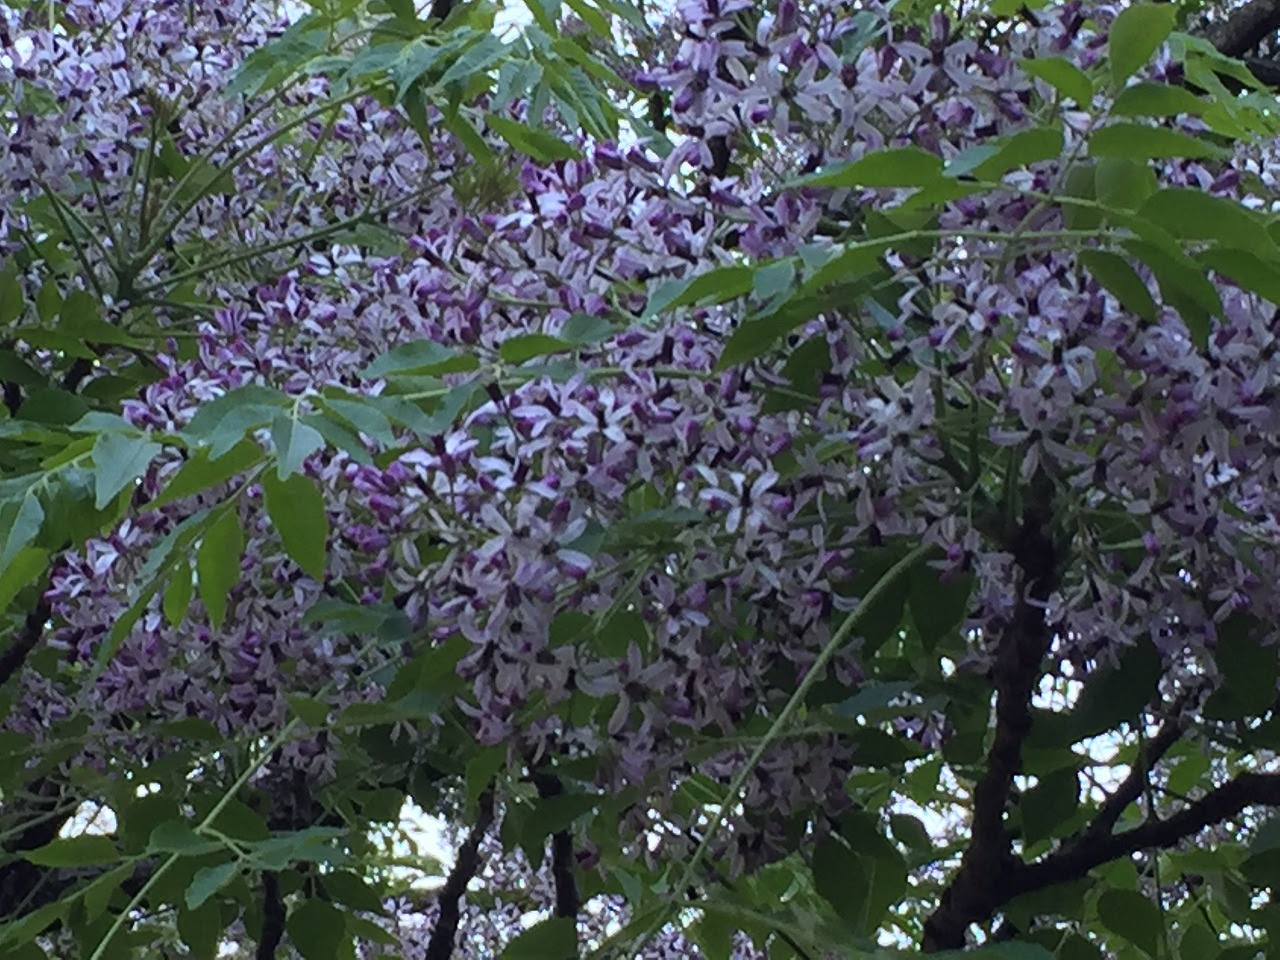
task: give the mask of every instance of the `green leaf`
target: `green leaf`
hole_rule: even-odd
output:
[[[1099,898],[1097,905],[1099,919],[1107,929],[1133,944],[1150,956],[1158,955],[1164,931],[1163,917],[1159,908],[1146,897],[1134,890],[1111,889],[1105,891]]]
[[[1218,937],[1203,921],[1193,921],[1185,926],[1178,943],[1178,957],[1182,960],[1216,960],[1219,956],[1220,950]],[[1065,960],[1102,960],[1101,954],[1096,952],[1089,956],[1082,954],[1078,958],[1072,957]]]
[[[870,657],[893,636],[897,634],[902,625],[905,604],[909,593],[909,577],[898,577],[886,585],[871,604],[865,608],[859,622],[858,631],[863,638],[862,656],[864,660]],[[868,594],[906,554],[905,550],[891,545],[865,551],[860,558],[860,569],[850,580],[837,585],[837,592],[851,599],[860,599]]]
[[[81,893],[87,921],[92,922],[102,915],[109,905],[112,897],[121,886],[123,882],[133,874],[135,869],[132,863],[126,862],[111,870],[102,874],[85,887]]]
[[[957,576],[945,582],[940,579],[938,571],[923,565],[918,565],[912,569],[909,579],[910,610],[913,622],[926,650],[933,651],[943,639],[949,637],[959,638],[962,625],[968,613],[969,599],[973,584],[973,577],[966,575]]]
[[[448,43],[428,43],[425,37],[417,37],[403,48],[389,68],[392,80],[396,84],[395,103],[403,103],[406,95],[414,85],[446,57],[452,54],[456,49],[456,45]]]
[[[329,709],[327,705],[317,699],[299,694],[287,694],[286,699],[292,712],[301,720],[309,726],[318,729],[323,728],[327,721]]]
[[[502,960],[572,960],[578,956],[576,924],[572,918],[554,917],[537,924],[513,939],[502,953]]]
[[[863,860],[846,845],[835,837],[828,837],[817,844],[812,857],[812,872],[815,891],[832,906],[839,917],[856,926],[861,926],[870,885]]]
[[[1020,65],[1025,73],[1043,80],[1064,96],[1075,101],[1079,106],[1087,107],[1091,104],[1094,93],[1093,83],[1088,76],[1068,60],[1058,57],[1024,59]]]
[[[506,746],[491,748],[478,752],[467,763],[465,769],[465,793],[467,810],[474,810],[480,798],[489,787],[499,771],[505,768],[507,761]]]
[[[1063,153],[1064,141],[1061,129],[1057,127],[1038,127],[1018,132],[1004,139],[994,154],[974,167],[973,175],[985,180],[997,180],[1009,171],[1041,162],[1059,158]]]
[[[41,847],[21,854],[24,859],[38,866],[59,868],[95,866],[116,862],[121,858],[114,841],[109,837],[97,835],[81,835],[56,839]]]
[[[1155,320],[1157,308],[1146,284],[1125,259],[1114,253],[1098,250],[1085,250],[1078,255],[1080,260],[1096,280],[1113,295],[1124,309],[1149,322]]]
[[[325,442],[319,431],[296,419],[282,414],[276,417],[272,426],[272,440],[276,449],[278,479],[283,480],[300,471],[304,462],[310,455],[323,447]]]
[[[0,349],[0,381],[11,383],[21,386],[43,385],[48,383],[48,378],[33,367],[24,359],[11,349]]]
[[[563,324],[559,333],[560,338],[576,345],[584,345],[601,342],[610,338],[619,331],[608,318],[585,313],[574,313]]]
[[[875,151],[855,161],[801,178],[795,185],[840,188],[867,187],[909,187],[930,185],[942,177],[943,164],[942,157],[918,147],[901,147]]]
[[[307,414],[301,421],[301,425],[307,429],[315,431],[332,449],[342,451],[348,454],[352,461],[362,465],[372,465],[374,461],[361,439],[344,425],[336,420],[321,414]]]
[[[533,810],[529,825],[531,830],[526,832],[525,840],[540,844],[549,835],[567,829],[578,820],[596,810],[602,802],[602,798],[599,794],[577,793],[565,793],[559,795],[540,798],[534,801]]]
[[[1096,199],[1106,207],[1124,210],[1132,210],[1137,208],[1157,190],[1156,176],[1147,162],[1117,157],[1105,157],[1098,162],[1095,171]]]
[[[241,580],[241,559],[244,547],[244,540],[239,518],[233,509],[228,509],[206,530],[197,553],[196,570],[200,595],[214,629],[220,629],[225,619],[229,595],[233,587]]]
[[[378,914],[385,914],[382,895],[377,888],[367,880],[355,873],[345,870],[339,870],[324,874],[321,879],[325,890],[333,902],[342,904],[356,910]]]
[[[488,126],[506,141],[509,145],[543,165],[548,165],[556,161],[581,158],[581,153],[576,148],[548,131],[531,127],[494,114],[488,114],[485,119]]]
[[[18,412],[18,417],[38,423],[54,425],[69,425],[81,419],[89,410],[88,404],[79,396],[64,390],[53,388],[38,387],[30,390]]]
[[[1132,116],[1165,117],[1181,115],[1201,115],[1209,108],[1210,104],[1196,96],[1184,87],[1160,83],[1140,83],[1124,88],[1112,103],[1111,113],[1116,116]]]
[[[231,391],[201,406],[182,433],[197,444],[209,446],[209,459],[217,460],[237,447],[244,438],[247,431],[263,426],[272,420],[277,412],[286,406],[288,399],[281,392],[258,385],[249,385]]]
[[[1076,769],[1068,767],[1053,772],[1041,778],[1036,786],[1022,795],[1019,805],[1022,821],[1022,833],[1025,846],[1030,846],[1053,835],[1054,829],[1074,815],[1079,806],[1079,782]]]
[[[573,349],[573,345],[557,337],[539,333],[532,333],[515,336],[502,342],[499,347],[499,354],[502,360],[509,363],[522,363],[532,358]]]
[[[726,342],[716,367],[718,371],[755,359],[774,349],[783,338],[810,318],[810,314],[803,311],[785,309],[762,317],[748,319],[736,328]]]
[[[1222,246],[1215,246],[1196,254],[1195,260],[1222,276],[1228,278],[1242,289],[1259,295],[1273,304],[1280,305],[1280,273],[1274,264],[1266,262],[1249,252]]]
[[[322,402],[326,407],[352,427],[384,447],[394,443],[395,437],[391,424],[387,417],[376,407],[353,395],[352,399],[323,398]]]
[[[505,56],[508,51],[508,45],[495,34],[487,32],[452,63],[438,81],[441,87],[455,82],[469,80],[474,76],[486,70]]]
[[[934,842],[922,820],[914,815],[897,813],[890,816],[889,821],[889,827],[893,837],[910,849],[917,852],[933,851],[934,847]]]
[[[14,268],[11,266],[0,273],[0,326],[9,326],[21,316],[24,308],[24,301],[22,289],[16,277]]]
[[[5,571],[23,550],[33,546],[43,526],[45,514],[33,488],[27,491],[20,502],[11,502],[0,505],[0,531],[4,531],[0,543],[0,571]]]
[[[179,854],[185,856],[200,856],[221,849],[221,842],[202,837],[185,820],[168,820],[157,825],[151,832],[147,845],[150,852]]]
[[[5,610],[21,590],[36,580],[48,567],[49,553],[45,550],[27,547],[20,550],[14,557],[0,572],[0,611]]]
[[[194,910],[183,906],[178,909],[176,924],[177,932],[195,960],[214,960],[217,956],[222,933],[224,929],[221,910],[217,903],[207,903]]]
[[[1102,733],[1122,722],[1133,720],[1154,695],[1158,681],[1163,672],[1163,660],[1150,639],[1142,639],[1122,653],[1116,665],[1103,667],[1086,677],[1084,688],[1072,712],[1075,721],[1079,724],[1082,738]]]
[[[419,340],[399,346],[371,362],[360,372],[363,377],[374,379],[395,375],[435,375],[454,372],[465,372],[479,368],[479,362],[474,356],[459,353],[431,340]]]
[[[1178,252],[1171,252],[1167,247],[1143,240],[1128,239],[1122,242],[1130,252],[1145,262],[1157,280],[1163,299],[1177,309],[1186,324],[1193,343],[1203,350],[1207,346],[1212,316],[1221,314],[1222,306],[1218,291],[1190,258]]]
[[[93,343],[130,345],[136,343],[135,339],[114,325],[101,319],[102,305],[94,295],[84,290],[69,291],[60,311],[58,328],[74,335],[79,339]]]
[[[168,483],[165,488],[148,506],[154,508],[206,490],[223,483],[242,473],[262,460],[265,455],[261,447],[249,440],[242,440],[222,456],[214,460],[209,450],[199,450],[178,471]]]
[[[1174,130],[1126,122],[1111,124],[1094,132],[1089,140],[1089,154],[1096,157],[1112,156],[1136,159],[1201,158],[1213,158],[1225,156],[1226,150],[1207,141]]]
[[[796,279],[796,265],[794,259],[787,258],[764,264],[756,270],[753,278],[752,295],[761,301],[768,301],[788,291]]]
[[[286,552],[305,572],[318,581],[323,581],[327,564],[327,544],[330,528],[323,497],[313,482],[303,475],[295,474],[282,481],[272,473],[262,477],[268,515],[281,537]]]
[[[296,863],[343,864],[350,860],[347,854],[337,842],[346,836],[346,831],[340,828],[313,827],[302,830],[268,837],[250,844],[248,850],[251,860],[264,869],[279,870]]]
[[[1234,613],[1217,628],[1218,640],[1213,652],[1215,662],[1223,678],[1222,686],[1210,696],[1204,707],[1204,717],[1216,720],[1236,720],[1265,713],[1277,699],[1277,683],[1280,678],[1280,659],[1274,646],[1262,642],[1265,636],[1254,618],[1242,613]]]
[[[0,929],[0,944],[18,944],[25,943],[44,933],[47,928],[56,922],[63,920],[74,902],[73,898],[62,898],[53,903],[47,904],[17,920],[6,922]],[[42,950],[40,957],[45,957]]]
[[[722,303],[747,294],[752,289],[755,271],[747,266],[724,266],[691,277],[667,281],[657,287],[650,295],[642,318],[649,319],[664,311],[706,300],[714,304]]]
[[[231,861],[221,864],[198,869],[186,890],[184,901],[188,909],[194,910],[199,908],[222,889],[231,879],[239,873],[239,865],[237,861]]]
[[[495,160],[493,150],[466,117],[460,113],[446,113],[441,124],[461,142],[473,159],[484,168],[491,168]],[[429,131],[426,126],[426,115],[420,102],[411,98],[405,105],[411,119],[421,110],[419,131],[426,131],[428,135],[425,139],[429,142]]]
[[[36,297],[36,308],[39,319],[46,325],[51,324],[61,310],[62,300],[56,280],[50,279],[43,284]]]
[[[1199,240],[1214,240],[1222,247],[1242,249],[1257,255],[1280,256],[1260,217],[1234,200],[1212,195],[1199,189],[1169,188],[1154,193],[1138,210],[1138,215],[1160,226],[1176,237]]]
[[[1125,8],[1112,23],[1108,38],[1108,56],[1114,81],[1117,87],[1147,63],[1168,37],[1174,27],[1177,10],[1171,5],[1138,4]]]
[[[191,566],[184,560],[177,564],[162,598],[162,608],[166,621],[172,626],[178,626],[184,620],[193,595],[194,585]]]
[[[143,438],[117,433],[101,433],[94,444],[92,453],[95,470],[95,507],[100,510],[106,507],[121,491],[144,475],[152,460],[163,449],[161,445]]]

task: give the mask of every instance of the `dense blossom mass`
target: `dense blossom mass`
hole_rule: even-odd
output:
[[[730,878],[749,877],[864,806],[850,785],[876,767],[849,707],[886,644],[902,658],[935,653],[963,677],[1001,677],[1000,640],[1036,607],[1057,676],[1077,679],[1154,648],[1170,702],[1220,677],[1220,633],[1280,618],[1277,312],[1256,293],[1160,245],[1176,237],[1232,256],[1247,238],[1194,224],[1214,198],[1264,210],[1274,190],[1275,157],[1253,141],[1132,161],[1089,145],[1132,120],[1102,86],[1078,99],[1022,64],[1053,61],[1083,78],[1103,61],[1113,8],[1072,3],[1038,12],[1019,28],[980,30],[942,14],[910,27],[871,3],[687,0],[663,23],[617,20],[615,44],[638,106],[612,139],[585,134],[573,117],[508,85],[461,107],[475,143],[458,136],[457,103],[428,103],[423,128],[391,97],[318,62],[328,42],[249,0],[72,0],[51,29],[44,4],[0,6],[0,259],[29,304],[60,297],[62,337],[7,332],[9,354],[157,441],[122,519],[57,557],[45,592],[51,625],[5,725],[50,750],[74,729],[81,746],[62,761],[120,779],[180,756],[179,780],[239,776],[235,749],[191,747],[193,723],[249,753],[301,717],[250,778],[275,811],[368,773],[362,729],[328,724],[345,707],[386,702],[413,663],[443,674],[429,709],[388,724],[385,746],[412,767],[441,767],[461,732],[511,780],[487,801],[510,811],[528,794],[522,777],[545,767],[618,802],[615,819],[579,831],[577,865],[590,874],[597,845],[616,843],[656,869],[692,857],[714,802],[879,576],[917,544],[934,548],[904,579],[917,643],[865,616],[831,660],[805,722],[759,757],[711,852]],[[539,887],[526,865],[485,885],[520,887],[513,901],[463,910],[460,955],[489,958],[556,894],[545,865]],[[301,561],[272,503],[278,458],[323,494],[323,568]],[[891,726],[912,758],[950,743],[962,716],[902,687]],[[1173,212],[1121,249],[1102,240],[1102,217],[1138,207],[1160,184]],[[260,93],[245,81],[270,43],[280,57],[313,44],[316,69]],[[1256,116],[1165,110],[1168,133],[1203,143]],[[516,152],[482,113],[552,132],[571,148],[542,158]],[[1132,82],[1183,93],[1181,53],[1166,45]],[[402,910],[400,956],[423,956],[438,906]],[[582,916],[583,936],[609,935],[628,912],[613,890]],[[357,607],[404,625],[390,640],[315,613]],[[184,494],[181,478],[212,452],[244,464]],[[822,177],[888,148],[902,168],[871,177]],[[228,536],[235,575],[183,555]],[[468,765],[465,803],[440,780],[428,795],[458,812],[477,803]],[[697,949],[670,926],[650,955],[689,956]],[[73,328],[76,295],[101,303],[100,327]],[[931,154],[950,174],[914,182],[908,167]],[[54,482],[85,488],[91,470],[72,458]],[[957,610],[931,637],[928,604]],[[1076,195],[1077,170],[1097,168],[1096,189]],[[713,270],[718,283],[700,291],[681,283]],[[39,245],[55,229],[71,237],[56,251]]]

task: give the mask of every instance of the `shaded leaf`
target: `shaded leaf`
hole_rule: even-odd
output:
[[[221,864],[198,869],[185,893],[185,904],[188,909],[194,910],[200,907],[223,888],[239,871],[238,862],[232,861]]]
[[[1138,215],[1162,227],[1174,236],[1190,239],[1216,240],[1221,247],[1246,249],[1256,255],[1280,255],[1260,218],[1234,200],[1212,195],[1199,189],[1170,188],[1157,191],[1138,209]]]
[[[1061,57],[1048,57],[1022,60],[1021,66],[1023,71],[1048,83],[1064,96],[1073,100],[1080,106],[1086,107],[1091,104],[1093,97],[1093,84],[1089,77],[1071,62]]]
[[[1124,9],[1113,21],[1108,37],[1108,57],[1114,82],[1118,86],[1147,63],[1168,37],[1174,26],[1177,11],[1172,5],[1136,4]]]
[[[173,626],[180,625],[185,618],[194,590],[193,572],[188,562],[182,561],[176,565],[162,599],[162,608],[166,621]]]
[[[83,867],[113,863],[121,858],[113,840],[109,837],[97,835],[80,835],[56,839],[37,849],[23,852],[22,857],[29,862],[43,867]]]
[[[157,497],[149,503],[149,507],[155,508],[193,494],[204,491],[225,482],[242,473],[262,460],[265,455],[261,447],[251,441],[241,440],[220,458],[214,459],[209,450],[199,450],[176,473]]]
[[[798,181],[796,185],[841,188],[864,187],[901,187],[924,186],[937,180],[942,176],[943,160],[937,155],[918,147],[902,147],[874,151],[855,161],[807,176]]]
[[[272,440],[276,449],[278,479],[283,480],[300,471],[305,460],[312,454],[324,446],[324,437],[313,427],[290,416],[278,415],[272,423]]]
[[[266,474],[262,480],[268,514],[281,539],[287,553],[303,570],[316,580],[323,580],[327,563],[327,544],[330,528],[323,497],[313,482],[303,475],[295,474],[283,480],[272,474]]]
[[[1149,322],[1155,320],[1157,307],[1146,284],[1125,259],[1114,253],[1098,250],[1087,250],[1080,253],[1079,258],[1095,279],[1113,295],[1124,309]]]
[[[485,117],[487,125],[511,146],[541,164],[548,165],[556,161],[579,158],[581,154],[575,147],[546,130],[534,128],[500,116],[490,114]]]
[[[1208,141],[1169,129],[1126,122],[1109,124],[1094,132],[1089,139],[1089,154],[1096,157],[1112,156],[1136,159],[1209,158],[1225,156],[1224,149]]]
[[[278,391],[256,384],[235,389],[202,405],[182,433],[198,444],[209,446],[209,459],[217,460],[238,446],[245,437],[246,431],[266,425],[290,400]]]
[[[578,947],[575,921],[569,918],[554,917],[537,924],[513,939],[502,953],[502,960],[572,960],[578,956]]]
[[[11,502],[0,505],[0,558],[0,571],[5,571],[22,550],[33,546],[41,530],[45,517],[44,511],[34,490],[29,490],[19,502]]]
[[[130,436],[119,433],[102,433],[97,438],[93,447],[95,486],[95,507],[100,510],[107,506],[121,491],[144,475],[152,460],[162,449],[161,445],[138,436]]]
[[[650,295],[644,311],[644,318],[648,319],[664,311],[699,302],[721,303],[744,295],[752,289],[755,271],[751,268],[743,266],[727,266],[713,269],[695,276],[663,282]]]
[[[1079,781],[1076,769],[1067,767],[1041,777],[1037,785],[1023,794],[1019,803],[1024,844],[1030,846],[1053,835],[1054,829],[1074,815],[1079,806]]]
[[[215,629],[220,628],[225,619],[230,591],[241,578],[241,559],[244,547],[244,540],[239,519],[234,510],[228,509],[206,530],[197,554],[196,568],[200,595]]]
[[[1211,104],[1196,96],[1184,87],[1161,83],[1139,83],[1125,88],[1116,96],[1111,109],[1112,114],[1118,116],[1139,116],[1162,117],[1181,115],[1201,115]]]
[[[1158,907],[1148,898],[1134,890],[1109,889],[1100,896],[1097,904],[1098,916],[1105,927],[1153,957],[1158,954],[1164,928],[1162,915]]]
[[[398,374],[436,375],[453,372],[464,372],[477,369],[479,364],[475,357],[457,352],[431,340],[419,340],[399,346],[371,362],[360,373],[367,378],[381,378]]]

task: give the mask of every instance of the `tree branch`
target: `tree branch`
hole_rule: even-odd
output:
[[[1188,701],[1199,692],[1195,688],[1183,693],[1173,705],[1166,720],[1153,738],[1146,743],[1136,763],[1122,783],[1103,802],[1098,812],[1081,834],[1081,840],[1108,836],[1126,809],[1141,796],[1148,782],[1149,775],[1161,758],[1177,743],[1185,729],[1185,721],[1181,714]]]
[[[1202,35],[1226,56],[1240,58],[1256,49],[1263,41],[1280,29],[1280,0],[1253,0],[1233,11],[1221,22],[1210,24],[1203,29]]]
[[[574,872],[574,856],[572,835],[566,830],[553,834],[551,841],[552,873],[555,885],[555,916],[576,919],[580,909],[580,900]],[[532,779],[542,799],[563,794],[563,786],[558,777],[544,772],[534,772]]]
[[[468,885],[476,874],[479,866],[479,846],[493,822],[494,810],[493,792],[489,790],[482,795],[479,802],[479,814],[466,840],[458,851],[454,866],[437,898],[440,908],[423,960],[450,960],[460,919],[460,903]]]
[[[279,887],[276,872],[267,871],[262,874],[263,908],[262,927],[255,956],[256,960],[275,960],[278,948],[285,930],[285,906]]]
[[[1096,867],[1140,850],[1170,847],[1212,825],[1227,821],[1251,806],[1280,806],[1280,774],[1245,773],[1231,780],[1164,820],[1152,820],[1125,832],[1105,835],[1086,834],[1064,848],[1020,869],[1016,878],[1017,892],[1028,892],[1077,879]]]
[[[20,669],[43,635],[44,628],[51,615],[51,608],[42,591],[41,598],[25,619],[22,629],[0,656],[0,686],[8,682]]]
[[[1047,532],[1051,516],[1051,492],[1041,476],[1032,485],[1021,524],[1010,546],[1020,572],[1019,598],[1012,619],[1001,638],[994,669],[996,696],[994,739],[987,756],[985,772],[974,789],[971,840],[959,868],[943,893],[940,903],[925,923],[923,945],[924,952],[963,948],[969,925],[987,919],[1011,894],[1010,882],[1019,865],[1011,850],[1011,840],[1005,826],[1005,815],[1015,775],[1020,770],[1022,746],[1032,723],[1031,703],[1052,638],[1052,630],[1045,618],[1045,604],[1057,584],[1058,557]]]

